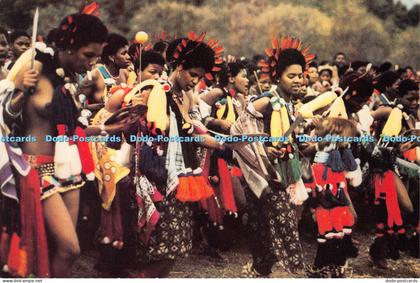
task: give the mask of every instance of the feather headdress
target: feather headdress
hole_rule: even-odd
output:
[[[280,42],[276,37],[272,39],[272,48],[266,48],[265,52],[268,57],[268,62],[261,61],[259,64],[263,73],[269,73],[272,78],[277,78],[279,74],[277,74],[277,67],[279,63],[279,59],[281,52],[287,49],[296,49],[302,54],[305,59],[306,65],[306,69],[308,69],[309,65],[315,57],[315,54],[309,52],[309,46],[304,46],[302,41],[298,39],[289,36],[285,36]]]
[[[211,71],[205,74],[205,77],[209,80],[214,80],[214,74],[218,72],[222,69],[221,65],[223,64],[223,57],[222,59],[224,48],[220,44],[218,40],[211,38],[205,42],[205,33],[201,33],[198,37],[195,32],[191,31],[188,37],[182,39],[176,47],[174,52],[172,56],[172,60],[171,64],[174,64],[178,66],[183,64],[186,60],[188,54],[194,52],[199,46],[206,45],[212,49],[214,53],[214,62],[213,67]],[[194,42],[196,44],[190,44]]]

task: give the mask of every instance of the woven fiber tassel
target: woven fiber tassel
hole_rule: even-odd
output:
[[[347,148],[343,151],[342,158],[346,172],[347,171],[355,171],[357,168],[357,164],[354,157],[352,152],[351,149]]]

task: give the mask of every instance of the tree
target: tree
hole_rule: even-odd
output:
[[[300,38],[306,44],[311,44],[311,52],[316,52],[320,56],[327,56],[329,40],[333,26],[332,18],[316,8],[298,5],[284,4],[278,4],[277,6],[267,9],[262,13],[258,17],[255,21],[256,32],[259,38],[258,51],[262,52],[264,47],[268,47],[273,37],[279,38],[288,35]]]
[[[416,26],[419,24],[420,20],[420,5],[418,4],[416,4],[410,9],[407,15],[408,20],[408,24],[411,26]]]
[[[420,27],[418,26],[416,27],[411,27],[400,33],[395,35],[395,42],[392,43],[393,47],[392,51],[390,55],[390,59],[395,63],[403,66],[408,64],[417,69],[420,69],[420,53],[418,52],[420,45],[418,37],[420,31]]]
[[[373,1],[369,0],[364,0],[364,4],[370,12],[382,19],[386,19],[387,17],[392,15],[394,12],[394,1],[392,0],[377,0]]]
[[[32,25],[32,20],[35,9],[37,7],[43,8],[49,5],[56,5],[63,2],[59,0],[1,0],[0,1],[0,7],[2,7],[0,11],[0,24],[12,29],[21,29],[25,30],[29,29]]]
[[[130,22],[131,34],[133,34],[137,31],[142,30],[147,32],[150,34],[159,34],[164,31],[171,35],[175,34],[178,36],[187,35],[189,31],[193,30],[198,32],[203,31],[210,31],[212,30],[205,29],[206,23],[213,20],[216,16],[208,7],[194,7],[193,5],[174,2],[157,2],[157,3],[142,7],[135,15]]]
[[[366,9],[356,1],[352,1],[344,5],[338,6],[334,21],[333,29],[330,40],[330,50],[341,51],[349,55],[352,60],[366,60],[374,62],[378,62],[382,61],[388,57],[390,52],[391,44],[390,36],[384,26],[383,21],[368,13]]]

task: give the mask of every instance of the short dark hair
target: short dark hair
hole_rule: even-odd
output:
[[[253,56],[252,59],[255,62],[253,63],[258,63],[258,61],[262,60],[267,61],[267,56],[266,56],[262,54],[257,54]]]
[[[383,63],[379,66],[379,72],[382,73],[383,73],[391,69],[393,65],[391,62],[387,61]]]
[[[46,44],[49,45],[55,44],[56,39],[59,33],[59,32],[58,28],[54,28],[52,29],[48,32],[48,33],[46,37]]]
[[[153,50],[163,55],[166,51],[169,45],[169,42],[167,41],[162,41],[164,40],[156,42],[153,46]]]
[[[229,77],[235,77],[239,74],[241,70],[246,70],[246,69],[245,65],[239,62],[230,62],[232,63],[225,64],[221,71],[219,73],[219,86],[221,87],[225,87],[228,85],[229,81]]]
[[[139,71],[143,71],[149,64],[156,64],[161,66],[165,66],[165,61],[161,53],[157,52],[153,50],[146,50],[148,51],[143,51],[141,55],[141,70]],[[138,52],[138,45],[136,44],[132,44],[129,48],[128,52],[134,65],[135,70],[138,71],[139,67]]]
[[[318,72],[321,77],[321,74],[324,72],[328,72],[329,76],[332,77],[333,75],[333,71],[329,68],[321,68]]]
[[[311,67],[318,68],[318,63],[316,61],[312,61],[309,65],[309,69]]]
[[[109,34],[106,43],[107,43],[103,50],[101,58],[104,63],[107,64],[111,61],[109,61],[109,56],[115,55],[121,47],[122,48],[128,45],[128,40],[123,36],[119,34],[114,33],[110,33],[112,34]]]
[[[180,65],[185,69],[198,68],[203,68],[207,74],[208,73],[211,72],[213,67],[215,63],[215,53],[212,48],[203,42],[199,43],[196,41],[189,40],[186,38],[180,38],[171,42],[168,47],[166,53],[166,57],[172,68],[174,69]],[[182,52],[178,58],[174,58],[175,52],[182,40],[187,40],[187,45],[185,48],[186,52]]]
[[[12,43],[13,44],[18,38],[22,36],[30,38],[29,34],[26,31],[22,30],[16,30],[12,32],[11,33],[9,37],[10,39],[10,43]]]
[[[376,88],[377,89],[381,92],[385,92],[385,91],[387,87],[391,87],[399,78],[399,74],[393,71],[387,71],[382,74],[379,77],[377,81]]]
[[[405,69],[403,70],[407,71],[409,69],[412,71],[414,71],[413,67],[409,66],[407,66],[403,68]]]
[[[345,53],[341,52],[338,52],[334,55],[333,60],[334,62],[339,55],[344,55],[342,56],[346,57]]]
[[[61,22],[58,28],[59,30],[56,39],[56,45],[58,49],[65,50],[76,50],[91,43],[105,43],[107,39],[108,35],[108,31],[106,27],[99,18],[91,15],[81,14],[71,14],[73,15],[66,16]]]
[[[398,88],[398,94],[401,98],[402,97],[407,94],[408,91],[412,91],[413,90],[418,91],[419,89],[419,88],[418,84],[414,81],[410,79],[405,79],[400,82]]]
[[[282,51],[279,55],[276,73],[276,78],[280,78],[285,70],[290,66],[293,65],[299,65],[301,66],[303,71],[304,71],[306,66],[306,62],[305,58],[300,51],[299,51],[295,49],[286,49]]]
[[[367,66],[369,63],[365,61],[355,60],[356,61],[352,61],[351,64],[352,69],[356,71],[361,67]]]

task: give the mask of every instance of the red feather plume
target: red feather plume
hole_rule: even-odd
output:
[[[259,64],[263,72],[266,72],[270,74],[272,78],[275,78],[277,74],[277,68],[279,56],[283,50],[288,49],[295,49],[299,51],[304,56],[306,64],[306,69],[308,68],[311,61],[315,59],[315,54],[309,53],[309,46],[304,47],[302,41],[296,38],[293,38],[289,36],[285,36],[280,43],[277,38],[273,38],[271,43],[273,48],[266,48],[265,52],[270,61]]]
[[[84,14],[96,16],[98,17],[100,14],[100,8],[99,4],[98,4],[94,1],[89,4],[88,5],[86,1],[86,3],[79,13]]]

